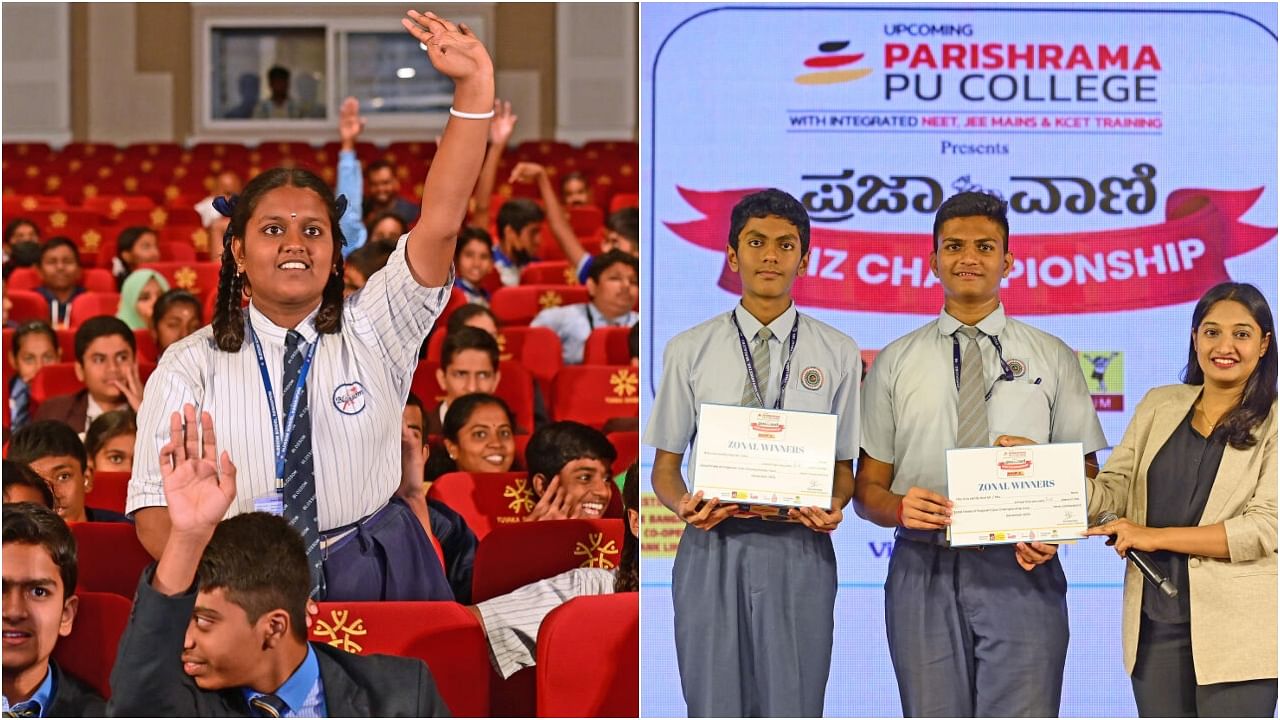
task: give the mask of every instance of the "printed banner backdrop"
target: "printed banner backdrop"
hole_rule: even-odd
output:
[[[662,350],[674,335],[734,305],[739,287],[723,261],[730,208],[743,194],[772,185],[801,198],[812,218],[811,265],[794,290],[801,309],[851,335],[871,363],[878,348],[936,317],[943,291],[927,267],[933,213],[943,199],[960,190],[984,189],[1009,200],[1014,268],[1001,293],[1008,312],[1060,337],[1076,350],[1109,442],[1119,442],[1136,402],[1152,387],[1176,382],[1186,361],[1191,309],[1204,290],[1226,279],[1257,284],[1277,307],[1277,46],[1275,5],[1137,5],[946,7],[739,6],[646,4],[642,7],[644,188],[644,423],[662,371]],[[826,702],[827,715],[891,716],[902,714],[884,633],[883,589],[892,532],[860,520],[849,510],[835,538],[839,565],[835,650]],[[1062,547],[1068,579],[1071,639],[1061,711],[1064,716],[1124,716],[1136,714],[1121,657],[1119,619],[1123,562],[1099,541]],[[642,713],[647,716],[685,715],[675,657],[670,592],[671,560],[683,526],[646,491],[644,512]],[[645,482],[654,451],[643,453]]]

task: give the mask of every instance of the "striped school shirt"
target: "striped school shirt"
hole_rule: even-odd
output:
[[[489,645],[491,664],[505,680],[520,669],[535,666],[538,631],[544,619],[551,611],[575,597],[614,593],[616,570],[596,568],[577,568],[552,577],[523,586],[511,592],[477,604],[477,608],[482,616]]]
[[[408,234],[401,237],[385,268],[370,277],[366,287],[346,300],[341,333],[320,335],[313,326],[315,312],[296,327],[307,343],[318,342],[306,384],[311,419],[319,529],[323,532],[354,523],[383,507],[398,487],[401,475],[400,431],[402,415],[421,344],[449,299],[453,273],[442,287],[422,287],[412,276],[404,256]],[[253,343],[247,330],[239,352],[223,352],[216,347],[210,325],[168,348],[147,383],[139,414],[134,467],[128,490],[127,512],[165,504],[158,452],[169,439],[169,416],[188,402],[213,415],[219,454],[226,449],[237,469],[237,496],[227,516],[253,511],[255,498],[275,496],[275,458],[271,417]],[[251,304],[248,315],[260,339],[281,422],[285,423],[288,399],[281,396],[286,328],[276,326]]]

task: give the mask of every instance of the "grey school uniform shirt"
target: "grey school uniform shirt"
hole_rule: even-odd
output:
[[[740,405],[747,380],[746,368],[737,332],[728,313],[719,313],[715,317],[675,336],[666,346],[662,376],[644,437],[645,444],[673,453],[696,453],[698,412],[701,403]],[[859,445],[859,400],[862,363],[859,348],[850,337],[830,326],[798,312],[794,305],[768,325],[771,331],[769,378],[759,377],[766,407],[772,407],[778,395],[792,327],[799,314],[798,336],[784,399],[783,409],[837,414],[836,460],[855,459]],[[739,304],[733,309],[745,337],[751,344],[762,324]],[[694,471],[691,463],[686,478],[692,493],[695,489]]]
[[[914,485],[946,496],[945,451],[956,446],[958,392],[953,367],[953,334],[962,324],[944,310],[937,319],[887,345],[877,356],[866,379],[862,409],[862,447],[871,458],[894,465],[892,492],[903,495]],[[1029,438],[1037,443],[1082,442],[1085,454],[1108,447],[1075,352],[1057,337],[1006,316],[1002,305],[977,324],[985,386],[993,391],[986,405],[989,425],[989,443],[1004,434]],[[1013,380],[1001,380],[1002,368],[992,335],[998,338],[1005,360],[1014,373]]]

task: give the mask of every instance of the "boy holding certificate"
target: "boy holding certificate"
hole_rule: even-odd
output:
[[[678,663],[689,716],[821,716],[830,664],[837,564],[829,535],[839,524],[853,491],[851,459],[857,451],[861,357],[855,342],[837,330],[797,312],[790,293],[794,279],[804,274],[809,258],[809,218],[798,200],[772,188],[743,198],[731,213],[726,263],[742,278],[742,300],[736,307],[674,337],[665,349],[663,373],[644,440],[656,450],[651,481],[658,499],[688,523],[677,550],[672,581]],[[790,522],[770,522],[741,512],[746,508],[689,490],[680,468],[687,449],[696,459],[702,403],[762,408],[760,414],[785,417],[769,410],[837,414],[830,506],[793,507],[773,517]],[[695,462],[689,462],[689,482],[696,483]],[[786,443],[805,443],[804,437],[787,439]]]
[[[959,548],[950,546],[945,535],[953,505],[946,495],[945,459],[948,448],[1041,443],[1082,442],[1090,475],[1096,472],[1095,451],[1107,446],[1075,353],[1059,339],[1006,316],[999,297],[1000,283],[1012,267],[1005,202],[992,196],[968,191],[944,201],[935,218],[930,266],[944,288],[945,305],[938,319],[888,345],[879,353],[866,380],[855,508],[858,515],[881,526],[898,528],[884,592],[888,639],[905,716],[1008,717],[1057,715],[1068,639],[1066,580],[1054,546],[1038,542]]]

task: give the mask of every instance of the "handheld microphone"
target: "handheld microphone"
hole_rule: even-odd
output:
[[[1152,584],[1168,597],[1173,598],[1178,595],[1178,590],[1174,585],[1157,567],[1144,552],[1131,549],[1126,552],[1127,559],[1135,565],[1148,582]],[[1105,511],[1097,517],[1095,526],[1103,525],[1114,521],[1118,519],[1117,515],[1110,511]],[[1116,538],[1112,535],[1112,539]]]

